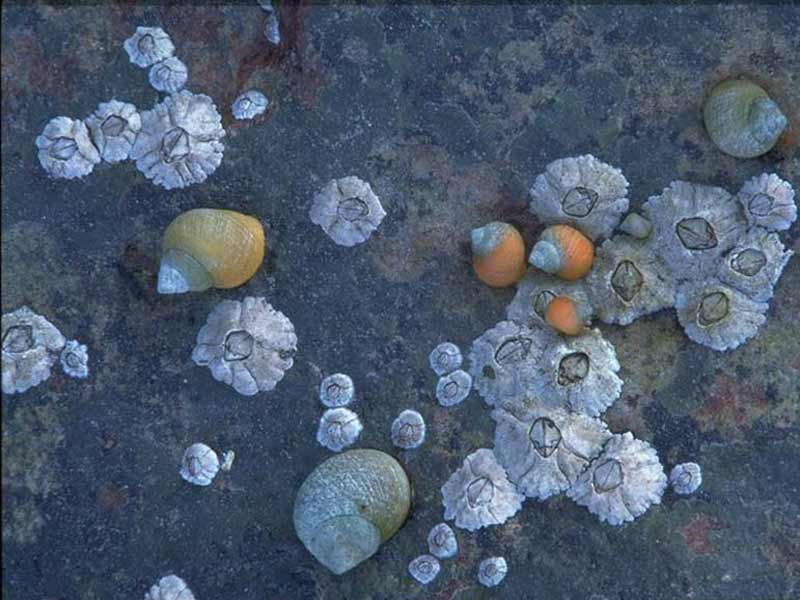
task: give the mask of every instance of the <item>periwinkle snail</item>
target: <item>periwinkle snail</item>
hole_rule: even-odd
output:
[[[516,228],[508,224],[500,222],[492,222],[484,226],[471,230],[471,242],[474,269],[478,278],[491,287],[505,287],[515,284],[524,276],[526,269],[524,241]]]
[[[368,449],[357,449],[335,455],[317,466],[300,487],[295,502],[293,519],[297,535],[312,555],[335,574],[339,575],[351,569],[374,554],[382,543],[388,540],[406,520],[411,503],[411,487],[407,476],[401,465],[392,457],[380,451]]]

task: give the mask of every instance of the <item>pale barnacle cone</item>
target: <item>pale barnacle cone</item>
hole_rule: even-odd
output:
[[[759,226],[771,231],[782,231],[788,229],[797,218],[797,207],[795,201],[795,193],[791,185],[776,175],[764,173],[747,181],[738,192],[736,196],[743,208],[748,222],[751,226]]]
[[[141,117],[137,109],[133,104],[112,100],[108,102],[100,103],[95,111],[86,120],[92,139],[102,159],[109,163],[116,163],[128,159],[134,142],[141,128]]]
[[[426,425],[424,419],[420,413],[413,410],[407,409],[402,411],[392,423],[390,435],[392,442],[396,447],[407,450],[417,448],[424,442],[426,434]]]
[[[76,340],[67,341],[60,355],[60,360],[63,371],[70,377],[78,379],[84,379],[89,375],[87,346],[81,344]]]
[[[505,577],[508,571],[507,563],[504,557],[490,557],[480,562],[478,569],[478,580],[484,587],[494,587],[500,584]]]
[[[675,466],[670,473],[669,478],[669,482],[674,491],[679,494],[684,495],[692,494],[699,488],[702,483],[702,472],[701,468],[697,463],[691,462],[687,462]]]
[[[25,305],[14,311],[2,315],[2,390],[4,394],[22,393],[48,379],[51,374],[51,368],[59,358],[59,354],[66,344],[66,340],[57,328],[44,317],[35,313]]]
[[[195,485],[202,486],[206,486],[210,485],[220,469],[220,465],[218,457],[215,451],[208,446],[202,443],[194,443],[185,450],[182,460],[180,472],[181,477],[186,481]]]
[[[157,584],[153,585],[145,595],[145,600],[196,600],[188,585],[181,578],[175,575],[168,575],[160,579]]]
[[[725,257],[719,268],[718,276],[719,280],[745,294],[752,300],[759,302],[766,302],[772,297],[774,288],[784,268],[793,254],[792,250],[786,250],[777,234],[771,233],[760,227],[753,227]]]
[[[429,363],[434,372],[441,377],[460,368],[463,361],[462,355],[460,349],[454,344],[450,342],[442,342],[435,347],[431,352],[429,356]]]
[[[545,326],[545,312],[550,301],[558,296],[567,296],[581,306],[591,306],[588,287],[586,278],[569,281],[548,274],[536,268],[530,267],[525,276],[517,285],[516,293],[512,301],[506,308],[506,314],[508,319],[524,325],[532,329],[538,326]]]
[[[161,27],[145,27],[139,26],[131,37],[125,40],[123,45],[129,57],[131,63],[144,68],[166,59],[173,55],[175,48],[168,34]]]
[[[627,195],[628,183],[620,170],[600,161],[592,155],[560,159],[548,164],[545,171],[537,177],[530,191],[531,201],[529,207],[541,222],[548,225],[559,224],[568,224],[578,229],[593,240],[610,236],[629,206]]]
[[[269,104],[268,98],[262,93],[256,90],[250,90],[238,96],[231,106],[232,115],[238,120],[246,120],[251,119],[265,112]]]
[[[349,247],[366,241],[380,224],[386,214],[378,199],[368,183],[354,176],[350,176],[331,181],[314,196],[309,213],[312,222],[321,226],[327,235],[337,244]]]
[[[345,406],[351,403],[354,397],[354,385],[352,379],[347,375],[343,373],[335,373],[324,378],[320,384],[319,397],[322,404],[329,408],[333,408]]]
[[[363,427],[357,414],[346,408],[340,407],[326,410],[320,420],[316,437],[319,444],[337,453],[354,444],[360,435]]]
[[[629,431],[623,434],[615,434],[606,444],[602,452],[578,478],[576,482],[567,490],[567,495],[577,503],[587,508],[601,520],[615,526],[631,521],[643,514],[651,505],[660,503],[662,496],[667,484],[667,478],[655,450],[646,442],[635,439]]]
[[[472,379],[469,373],[459,369],[439,378],[437,385],[436,392],[436,397],[439,404],[446,407],[453,406],[460,403],[466,399],[472,388]]]
[[[438,575],[441,569],[441,565],[436,557],[428,554],[424,554],[417,557],[410,562],[408,568],[409,574],[420,583],[425,585],[433,581]]]
[[[54,177],[67,179],[80,178],[91,173],[95,165],[101,162],[100,154],[90,138],[89,130],[83,121],[61,116],[50,120],[35,141],[38,151],[38,159],[48,174]]]
[[[443,522],[434,526],[429,533],[427,539],[430,554],[440,559],[445,559],[455,557],[458,551],[458,546],[457,539],[453,530],[450,526]]]
[[[181,90],[185,85],[188,79],[188,68],[181,60],[173,56],[151,66],[148,76],[150,85],[156,90],[160,92],[172,94]]]

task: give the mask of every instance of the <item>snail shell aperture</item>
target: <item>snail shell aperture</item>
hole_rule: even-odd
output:
[[[294,524],[298,537],[315,558],[337,575],[344,573],[374,554],[382,543],[389,539],[401,526],[407,517],[411,500],[411,487],[407,476],[401,465],[389,455],[376,450],[358,449],[333,456],[319,465],[308,477],[299,489],[294,506]]]

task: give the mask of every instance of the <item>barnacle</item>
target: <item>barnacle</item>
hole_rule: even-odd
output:
[[[547,165],[545,172],[537,177],[530,191],[531,199],[529,209],[545,224],[570,224],[594,240],[610,235],[619,222],[621,215],[627,211],[629,203],[627,196],[628,183],[620,170],[600,161],[590,154],[556,160]]]
[[[463,361],[461,351],[455,344],[448,342],[444,342],[437,345],[429,355],[429,363],[431,367],[437,375],[441,376],[456,370],[460,367]]]
[[[60,355],[60,361],[63,369],[66,374],[73,378],[82,379],[87,377],[89,372],[87,346],[81,344],[76,340],[67,341]]]
[[[353,175],[339,179],[330,181],[322,190],[315,195],[309,213],[312,222],[320,226],[337,244],[349,247],[366,241],[381,222],[386,214],[369,184]]]
[[[240,95],[232,104],[231,108],[234,119],[241,120],[251,119],[265,112],[269,103],[267,97],[262,93],[256,90],[250,90]]]
[[[244,395],[253,395],[260,391],[267,391],[273,389],[292,365],[297,343],[293,325],[284,314],[276,310],[262,297],[247,297],[242,301],[224,300],[217,305],[208,316],[206,324],[199,331],[192,358],[196,364],[209,367],[212,375],[216,380],[233,386],[236,391]]]
[[[136,161],[137,168],[156,184],[168,189],[179,188],[204,181],[221,163],[224,147],[220,140],[226,134],[221,124],[221,117],[210,97],[184,90],[166,98],[152,109],[141,113],[142,128],[134,143],[130,157]]]
[[[336,453],[356,442],[363,428],[357,414],[346,408],[341,407],[326,410],[321,417],[316,437],[318,442]]]
[[[675,304],[680,322],[689,338],[696,342],[720,351],[734,349],[756,334],[759,327],[766,319],[765,314],[768,307],[766,303],[752,300],[742,293],[716,280],[712,279],[707,281],[686,282],[678,287]]]
[[[748,222],[751,226],[756,225],[772,231],[781,231],[789,228],[797,217],[797,207],[795,203],[795,193],[791,185],[774,174],[765,174],[750,179],[746,182],[738,193],[737,198],[743,207]]]
[[[408,567],[409,572],[415,580],[424,585],[433,581],[439,574],[441,567],[437,558],[431,555],[423,554],[411,561]]]
[[[627,236],[616,236],[605,241],[598,250],[594,268],[588,278],[588,285],[592,292],[594,308],[596,313],[603,322],[627,325],[640,316],[652,313],[674,305],[675,284],[671,269],[667,265],[656,253],[653,245]]]
[[[500,584],[506,576],[508,570],[507,563],[504,557],[490,557],[480,562],[478,569],[478,581],[486,587],[494,587]]]
[[[320,385],[319,396],[321,401],[325,406],[333,408],[347,405],[353,400],[354,394],[354,385],[351,378],[347,375],[342,373],[335,373],[323,379]]]
[[[220,464],[216,452],[208,446],[202,443],[194,443],[185,450],[182,461],[180,472],[181,477],[188,482],[196,485],[205,486],[210,485],[220,468]]]
[[[157,584],[153,585],[145,596],[145,600],[195,600],[193,594],[184,581],[180,578],[174,575],[170,575],[161,578]]]
[[[439,523],[432,528],[429,533],[427,539],[430,553],[440,559],[444,559],[454,557],[458,551],[458,543],[454,532],[450,526],[445,523]]]
[[[620,230],[637,239],[644,239],[648,237],[652,231],[652,223],[637,213],[630,212],[622,222],[619,227]]]
[[[155,63],[165,60],[173,55],[175,48],[168,34],[162,29],[158,27],[143,27],[139,26],[133,35],[124,42],[124,48],[128,54],[130,61],[140,67],[148,67]]]
[[[766,303],[771,297],[775,285],[793,252],[785,249],[777,234],[768,232],[760,227],[753,227],[725,257],[719,268],[718,276],[720,281],[742,292],[753,300]]]
[[[403,410],[393,422],[391,428],[391,439],[394,445],[403,449],[412,449],[418,447],[424,442],[426,431],[425,421],[419,412],[412,410]]]
[[[185,64],[181,60],[173,56],[151,66],[148,77],[151,86],[158,91],[172,94],[177,92],[185,86],[188,78],[188,70]]]
[[[35,141],[38,151],[38,157],[41,164],[48,173],[54,177],[68,179],[79,178],[91,173],[95,164],[99,163],[101,159],[99,152],[90,139],[89,130],[83,121],[61,116],[50,120]]]
[[[491,450],[485,448],[477,450],[465,458],[462,465],[448,480],[441,489],[445,510],[444,519],[449,520],[454,519],[457,527],[473,531],[485,526],[502,524],[521,509],[521,503],[524,498],[509,481],[505,471],[499,463]]]
[[[2,390],[4,394],[21,393],[49,378],[51,373],[51,368],[58,358],[59,353],[65,345],[66,340],[56,327],[46,319],[30,310],[26,305],[14,311],[2,315]]]
[[[575,484],[567,490],[567,495],[604,521],[612,525],[620,525],[627,521],[631,521],[645,512],[651,504],[659,504],[667,483],[667,479],[656,452],[648,443],[635,439],[629,431],[623,434],[615,434],[606,444],[602,452],[578,478]]]
[[[642,209],[653,224],[653,243],[665,261],[673,270],[676,280],[697,279],[713,274],[717,268],[719,258],[734,245],[746,228],[738,203],[728,192],[718,187],[693,184],[681,181],[674,181],[658,196],[649,197]]]
[[[468,373],[460,369],[439,378],[437,385],[436,392],[437,400],[441,406],[452,406],[460,403],[468,396],[472,386],[472,378]]]
[[[561,406],[575,412],[585,413],[590,416],[597,416],[606,410],[620,396],[623,382],[617,375],[620,366],[613,346],[603,338],[599,330],[593,329],[579,336],[560,338],[547,345],[541,357],[539,375],[534,381],[533,391],[538,400],[546,406]]]
[[[697,463],[691,462],[676,465],[671,471],[669,477],[669,482],[675,492],[682,495],[687,495],[696,491],[702,483],[702,472],[700,467]]]
[[[529,268],[525,276],[517,285],[517,290],[513,300],[506,309],[507,318],[531,328],[544,323],[546,309],[550,301],[558,296],[567,296],[580,305],[587,306],[591,305],[585,279],[569,281],[548,274],[536,268]]]
[[[92,139],[102,159],[107,162],[114,163],[127,160],[134,142],[141,128],[141,118],[137,108],[133,104],[113,100],[99,104],[96,110],[86,120]]]
[[[494,452],[501,465],[505,468],[509,479],[526,496],[542,500],[566,490],[575,482],[578,476],[601,451],[605,443],[611,436],[605,424],[598,419],[582,414],[569,412],[561,408],[550,409],[538,407],[536,401],[496,407],[491,413],[497,424],[494,441]]]

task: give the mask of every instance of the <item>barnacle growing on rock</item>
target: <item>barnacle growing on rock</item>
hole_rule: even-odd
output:
[[[143,27],[139,26],[133,35],[124,42],[124,48],[128,54],[130,62],[140,67],[147,67],[173,56],[175,48],[168,34],[162,29],[158,27]]]
[[[478,580],[484,587],[494,587],[500,584],[506,576],[508,570],[507,563],[504,557],[490,557],[480,562],[478,569]]]
[[[630,212],[622,222],[619,227],[620,230],[637,239],[644,239],[648,237],[652,231],[652,223],[637,213]]]
[[[541,222],[548,224],[570,224],[579,229],[593,240],[609,236],[618,224],[622,214],[628,210],[627,188],[628,183],[621,171],[600,161],[591,155],[558,159],[547,166],[545,172],[537,177],[530,191],[531,198],[530,209]]]
[[[240,95],[231,105],[232,114],[236,120],[244,120],[251,119],[265,112],[269,104],[268,99],[264,94],[256,90],[250,90]]]
[[[444,519],[449,520],[454,519],[457,527],[473,531],[485,526],[502,524],[521,509],[521,503],[524,498],[509,481],[503,468],[489,449],[479,449],[465,458],[462,465],[448,480],[441,489],[445,510]]]
[[[273,389],[293,364],[293,356],[298,342],[292,323],[284,314],[276,310],[262,297],[247,297],[242,301],[224,300],[217,305],[209,315],[206,323],[199,331],[192,358],[196,364],[209,367],[212,375],[216,380],[233,386],[236,391],[244,395],[253,395],[259,392]]]
[[[469,373],[459,369],[440,378],[437,384],[436,393],[436,397],[439,404],[446,407],[458,404],[467,398],[472,388],[472,379]]]
[[[569,412],[561,408],[549,409],[539,407],[535,401],[522,404],[518,403],[507,407],[496,407],[491,414],[497,424],[494,441],[494,452],[501,465],[505,468],[509,479],[526,496],[542,500],[567,490],[593,459],[601,453],[604,443],[612,436],[605,424],[598,419],[582,414]]]
[[[128,159],[134,142],[141,128],[141,118],[137,108],[133,104],[113,100],[99,104],[96,110],[86,120],[86,124],[91,134],[92,139],[102,159],[109,163],[116,163]]]
[[[428,554],[423,554],[412,560],[408,567],[409,572],[415,580],[424,585],[433,581],[439,574],[441,567],[440,563],[436,557]]]
[[[226,134],[221,124],[221,117],[210,97],[184,90],[166,98],[152,109],[141,113],[142,128],[134,143],[130,156],[136,161],[137,168],[149,179],[167,189],[179,188],[204,181],[221,163],[224,147],[220,140]]]
[[[174,575],[170,575],[161,578],[157,584],[153,585],[145,595],[145,600],[196,600],[188,586],[182,579]]]
[[[734,349],[755,335],[758,329],[766,319],[767,303],[752,300],[742,293],[714,279],[708,281],[686,282],[678,287],[675,304],[679,320],[689,338],[696,342],[720,351]]]
[[[591,305],[585,279],[570,281],[555,277],[533,267],[528,269],[526,275],[517,285],[517,290],[514,298],[506,310],[507,318],[516,322],[532,328],[538,325],[544,325],[547,306],[556,296],[565,296],[570,298],[579,305],[587,306]]]
[[[46,319],[30,310],[26,305],[14,311],[2,315],[2,390],[4,394],[21,393],[49,378],[53,364],[58,360],[59,353],[65,345],[66,340],[56,327]]]
[[[60,360],[62,368],[66,374],[73,378],[82,379],[87,377],[89,372],[87,346],[81,344],[76,340],[67,341],[60,355]]]
[[[588,278],[588,286],[592,293],[595,312],[603,322],[627,325],[640,316],[652,313],[674,305],[675,283],[671,268],[656,254],[652,244],[643,242],[627,236],[617,236],[605,241],[598,250],[594,267]]]
[[[586,507],[603,521],[615,526],[633,520],[645,512],[651,505],[660,503],[667,482],[667,478],[655,450],[646,442],[635,439],[629,431],[623,434],[615,434],[606,444],[602,452],[578,478],[575,484],[567,490],[567,495],[580,505]]]
[[[687,495],[696,491],[702,483],[702,473],[701,468],[697,463],[691,462],[676,465],[671,471],[669,477],[669,482],[675,492],[682,495]]]
[[[328,407],[334,408],[348,405],[353,400],[354,394],[354,385],[352,379],[347,375],[343,373],[335,373],[324,378],[320,384],[319,395],[321,403]]]
[[[323,446],[335,452],[339,451],[355,443],[363,429],[363,427],[357,414],[346,408],[341,407],[326,410],[321,417],[316,437],[318,442]]]
[[[188,78],[188,70],[185,64],[181,60],[173,56],[151,66],[148,77],[151,86],[158,91],[172,94],[177,92],[185,86]]]
[[[445,523],[439,523],[432,528],[429,533],[427,539],[429,550],[431,554],[440,559],[445,559],[453,557],[458,553],[458,545],[455,533],[451,527]]]
[[[795,203],[795,193],[791,185],[774,174],[762,174],[747,181],[738,193],[737,198],[743,207],[748,222],[751,226],[755,225],[765,228],[770,231],[780,231],[788,229],[797,217],[797,207]]]
[[[460,350],[455,344],[448,342],[444,342],[437,345],[429,355],[429,364],[436,374],[440,376],[450,373],[460,367],[462,363],[462,355]]]
[[[393,422],[391,428],[391,439],[394,445],[403,449],[412,449],[418,447],[424,442],[426,431],[425,421],[419,412],[412,410],[403,410]]]
[[[54,177],[68,179],[79,178],[91,173],[95,164],[101,161],[100,154],[92,142],[86,125],[83,121],[61,116],[50,120],[35,141],[38,151],[38,157],[41,164],[48,173]]]
[[[330,181],[322,190],[315,195],[309,213],[312,222],[321,226],[324,231],[337,244],[349,247],[366,241],[381,222],[386,214],[379,201],[368,183],[354,176],[350,176]]]
[[[753,300],[765,303],[772,297],[774,287],[793,252],[785,249],[777,234],[768,232],[760,227],[753,227],[724,258],[718,273],[720,281],[742,292]]]
[[[220,468],[219,460],[215,451],[208,446],[202,443],[194,443],[185,450],[182,461],[180,472],[181,477],[188,482],[196,485],[203,486],[210,485]]]

